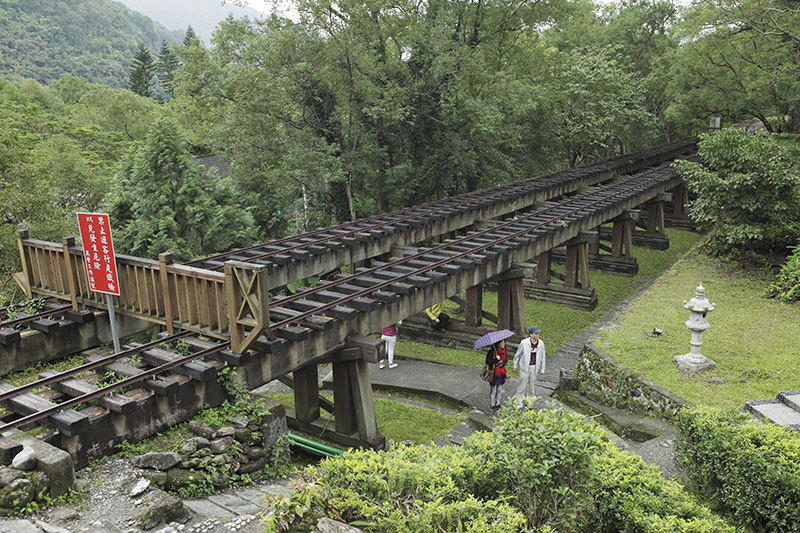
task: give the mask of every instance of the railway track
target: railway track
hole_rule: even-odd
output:
[[[219,271],[223,268],[225,259],[269,266],[273,271],[270,286],[275,287],[297,279],[326,272],[326,265],[351,263],[379,255],[388,251],[373,245],[369,251],[352,252],[353,244],[385,239],[390,234],[395,244],[408,245],[440,235],[424,229],[434,222],[446,233],[468,227],[478,220],[508,215],[524,205],[530,205],[537,201],[545,201],[612,178],[616,175],[633,172],[693,150],[694,142],[680,142],[600,163],[556,172],[542,176],[461,195],[389,213],[291,236],[186,262],[187,266]],[[321,259],[325,255],[337,255],[336,259],[326,262]],[[450,220],[451,224],[440,224],[444,220]]]
[[[260,340],[259,351],[278,355],[288,343],[305,341],[314,332],[325,332],[415,293],[448,282],[450,278],[488,263],[502,261],[509,265],[517,250],[530,250],[539,241],[548,246],[556,246],[579,231],[597,226],[622,210],[632,208],[651,190],[660,192],[676,185],[679,179],[668,164],[617,179],[601,187],[588,187],[561,201],[552,201],[482,230],[468,231],[465,235],[379,262],[350,274],[342,274],[313,288],[305,288],[290,296],[274,298],[270,303],[270,329],[277,337],[276,341]],[[221,367],[247,365],[250,355],[230,353],[229,343],[205,340],[195,333],[185,331],[147,344],[128,347],[118,354],[94,355],[81,365],[63,372],[42,374],[35,382],[19,387],[0,383],[0,402],[13,414],[2,418],[1,431],[37,422],[50,427],[68,437],[87,435],[106,411],[125,416],[140,416],[137,405],[146,397],[168,397],[192,381],[211,383]],[[360,221],[375,231],[436,216],[453,216],[447,211],[476,210],[482,202],[468,194],[458,198]],[[334,229],[353,235],[361,232],[366,226],[350,224],[313,232],[315,237],[297,236],[250,248],[252,262],[269,261],[282,254],[265,248],[279,242],[287,248],[331,245],[342,238]],[[488,203],[511,202],[521,194],[530,194],[524,188],[544,190],[563,184],[569,171],[551,179],[531,180],[494,189]],[[187,354],[163,349],[164,343],[184,341],[192,352]],[[66,306],[21,319],[33,321],[62,312],[70,307]],[[204,259],[204,264],[241,255],[242,251],[238,250]],[[4,327],[24,324],[5,322]],[[304,237],[312,241],[295,243]],[[108,442],[124,439],[118,435]],[[82,411],[73,408],[88,405]]]

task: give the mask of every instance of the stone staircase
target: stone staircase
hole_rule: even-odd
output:
[[[794,431],[800,431],[800,390],[793,390],[779,393],[776,399],[752,401],[746,403],[745,409],[757,417],[780,425],[785,426]]]

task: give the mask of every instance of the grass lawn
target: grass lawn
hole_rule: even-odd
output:
[[[603,316],[620,303],[660,275],[694,246],[700,237],[692,232],[667,229],[670,245],[669,250],[656,250],[634,246],[634,256],[639,260],[639,273],[634,277],[596,271],[590,273],[591,283],[597,289],[598,305],[592,312],[573,309],[562,305],[527,299],[525,303],[526,315],[526,324],[534,324],[542,328],[542,337],[549,353],[555,352],[566,342]],[[407,354],[477,367],[483,367],[484,353],[438,347],[403,340],[401,335],[395,351],[402,354]],[[485,290],[483,298],[484,309],[496,314],[497,306],[497,294]],[[463,318],[463,311],[454,303],[446,301],[445,311],[452,316]]]
[[[746,271],[735,265],[710,258],[698,250],[685,257],[617,317],[613,327],[600,333],[598,340],[619,362],[644,374],[654,382],[692,402],[728,408],[741,408],[747,400],[771,399],[780,391],[800,388],[800,378],[797,371],[800,364],[800,306],[786,304],[764,297],[770,274],[763,272]],[[689,352],[691,333],[684,324],[690,313],[681,304],[695,295],[695,288],[701,280],[706,290],[706,296],[718,307],[707,316],[711,327],[703,335],[702,353],[716,362],[717,366],[695,374],[679,371],[672,357]],[[664,333],[656,338],[647,334],[657,325]],[[722,377],[728,383],[716,384],[707,382],[712,377]]]
[[[414,405],[382,398],[375,398],[376,416],[380,433],[396,442],[411,441],[418,443],[428,443],[438,438],[442,438],[461,422],[461,417]],[[293,393],[271,393],[271,397],[289,407],[294,407],[294,400]],[[322,395],[329,399],[333,399],[331,395]]]

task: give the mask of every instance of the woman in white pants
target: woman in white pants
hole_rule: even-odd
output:
[[[397,340],[397,329],[401,322],[382,329],[381,334],[381,339],[385,341],[387,351],[388,365],[391,370],[399,365],[393,361],[394,357],[394,351]],[[380,369],[385,368],[385,360],[381,360],[379,366]]]

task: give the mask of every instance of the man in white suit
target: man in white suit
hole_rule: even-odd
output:
[[[543,375],[545,371],[545,360],[546,356],[544,343],[539,337],[540,329],[535,326],[531,326],[528,331],[529,337],[521,341],[513,359],[513,370],[520,369],[519,378],[515,396],[515,404],[518,408],[523,406],[523,397],[534,397],[536,377],[537,375]]]

